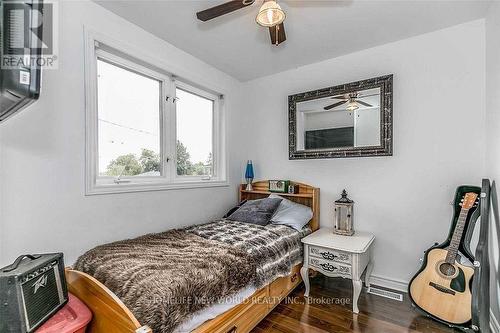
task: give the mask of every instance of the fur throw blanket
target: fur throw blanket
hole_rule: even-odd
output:
[[[265,226],[222,219],[211,223],[193,226],[186,229],[188,232],[193,233],[204,238],[224,243],[240,249],[246,252],[257,265],[253,283],[258,289],[270,283],[279,277],[290,275],[294,266],[302,262],[303,258],[303,247],[300,240],[311,232],[310,228],[305,228],[299,232],[287,226],[281,225],[269,224]]]
[[[238,292],[242,287],[251,283],[255,275],[256,265],[252,256],[242,249],[204,238],[182,230],[172,230],[167,232],[146,235],[135,239],[121,241],[99,246],[82,255],[75,264],[75,268],[96,278],[114,292],[134,314],[141,323],[149,325],[155,333],[165,333],[170,332],[191,314]]]

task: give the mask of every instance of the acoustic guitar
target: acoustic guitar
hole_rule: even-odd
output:
[[[409,288],[410,297],[416,306],[440,320],[457,325],[464,324],[471,320],[471,306],[472,296],[470,286],[474,271],[473,265],[467,265],[461,260],[463,257],[458,251],[470,209],[477,206],[477,193],[470,192],[465,194],[461,205],[461,209],[456,226],[449,244],[446,248],[433,247],[426,251],[424,263],[421,269],[410,283]]]

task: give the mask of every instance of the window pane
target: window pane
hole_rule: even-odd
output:
[[[97,63],[98,83],[98,134],[99,156],[99,175],[104,176],[160,176],[160,100],[161,82],[156,80],[119,67],[98,59]]]
[[[177,133],[177,174],[184,176],[209,175],[213,175],[212,149],[213,145],[212,131],[213,127],[213,101],[199,96],[184,90],[177,88],[176,93],[177,100],[176,105]]]

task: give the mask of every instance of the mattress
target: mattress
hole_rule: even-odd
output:
[[[255,293],[258,289],[253,286],[248,286],[239,291],[239,292],[224,300],[224,302],[217,303],[207,308],[196,313],[187,319],[174,330],[174,333],[186,333],[190,332],[195,329],[206,321],[210,320],[225,312],[238,305],[245,300]]]

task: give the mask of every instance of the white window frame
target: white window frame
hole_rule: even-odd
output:
[[[147,67],[132,60],[139,59],[142,64],[160,63],[150,58],[146,59],[115,41],[107,40],[102,35],[98,40],[93,33],[86,32],[86,54],[85,65],[86,87],[86,195],[104,194],[205,187],[228,186],[226,175],[227,171],[227,164],[225,146],[224,105],[222,95],[178,79],[176,76],[151,68],[162,68],[158,66]],[[98,58],[112,64],[159,81],[161,86],[160,101],[160,153],[161,165],[160,176],[132,177],[128,176],[114,177],[99,175],[98,139],[97,62]],[[212,151],[213,175],[209,176],[177,176],[176,157],[176,144],[177,140],[176,125],[176,87],[213,101],[213,147]],[[118,51],[112,53],[108,49]]]

